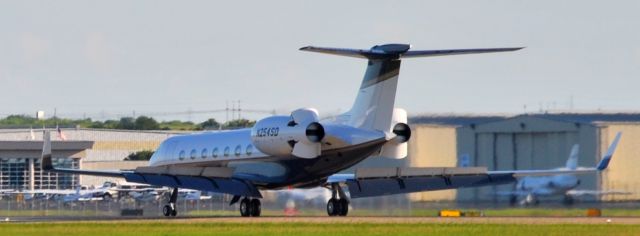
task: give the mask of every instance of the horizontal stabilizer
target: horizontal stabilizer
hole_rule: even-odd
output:
[[[523,47],[515,47],[513,48],[493,48],[471,49],[459,49],[437,50],[427,50],[413,51],[409,51],[401,55],[402,58],[425,57],[443,56],[454,55],[472,54],[491,53],[502,52],[515,51],[525,48]]]
[[[603,190],[605,191],[599,190],[571,190],[566,193],[566,194],[570,196],[595,196],[616,195],[628,195],[632,194],[631,192],[616,190]]]
[[[456,49],[434,50],[422,50],[410,51],[411,45],[407,44],[386,44],[384,45],[379,45],[375,46],[370,49],[357,49],[341,48],[321,47],[309,46],[300,48],[300,50],[343,56],[367,59],[395,59],[404,58],[425,57],[470,54],[489,53],[513,51],[522,49],[524,47],[502,48],[490,48],[468,49]]]

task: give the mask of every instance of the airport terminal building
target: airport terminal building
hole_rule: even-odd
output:
[[[411,117],[412,136],[409,142],[409,157],[402,160],[383,158],[370,158],[357,166],[378,167],[451,167],[486,166],[490,170],[529,169],[545,169],[563,167],[569,155],[569,151],[574,144],[580,144],[579,166],[590,167],[597,163],[617,132],[622,130],[623,136],[608,170],[600,174],[582,175],[579,189],[624,191],[632,194],[603,196],[600,200],[640,200],[640,179],[636,170],[640,157],[640,114],[528,114],[509,117],[497,116],[428,115]],[[88,169],[130,169],[146,165],[146,161],[123,161],[125,157],[134,152],[144,150],[155,150],[161,142],[169,137],[184,133],[167,131],[135,131],[69,128],[62,131],[67,140],[62,140],[52,131],[54,158],[58,166]],[[0,189],[69,189],[81,185],[100,185],[105,181],[124,181],[111,178],[44,173],[39,169],[42,143],[42,132],[35,131],[32,138],[31,129],[0,129]],[[509,200],[498,196],[494,192],[513,190],[514,183],[500,186],[426,192],[403,195],[405,199],[413,201],[503,202]]]
[[[75,129],[61,129],[66,140],[62,140],[53,129],[51,134],[53,159],[56,166],[68,168],[107,169],[133,169],[138,166],[146,165],[147,161],[122,161],[131,153],[143,150],[155,150],[160,143],[167,138],[178,133],[161,131],[140,131],[93,129]],[[106,181],[124,181],[110,178],[52,173],[43,173],[40,169],[40,159],[42,151],[42,130],[20,129],[0,130],[0,189],[28,190],[33,189],[73,189],[79,185],[93,186],[99,186]]]

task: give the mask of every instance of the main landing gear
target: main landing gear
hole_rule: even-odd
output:
[[[261,213],[261,203],[259,199],[251,199],[244,197],[240,202],[240,212],[242,217],[248,217],[250,216],[255,217],[259,217]]]
[[[169,203],[163,207],[163,212],[164,216],[168,217],[171,216],[175,217],[177,215],[176,204],[178,193],[178,188],[174,188],[171,194],[169,201]]]
[[[328,201],[327,206],[327,212],[329,216],[347,216],[349,208],[349,203],[348,199],[346,195],[338,183],[332,183],[331,186],[332,194],[332,198]]]

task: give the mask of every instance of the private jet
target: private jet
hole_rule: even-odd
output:
[[[134,170],[90,170],[59,168],[52,166],[50,132],[45,131],[41,166],[43,170],[53,172],[114,177],[120,177],[130,182],[172,187],[170,199],[163,209],[164,216],[177,216],[176,203],[179,189],[189,189],[233,195],[231,205],[239,202],[240,216],[261,216],[261,190],[273,190],[289,188],[309,188],[323,186],[331,190],[332,195],[325,207],[329,216],[347,216],[350,198],[354,198],[510,183],[516,181],[516,176],[572,173],[580,170],[537,170],[489,171],[485,168],[404,168],[358,169],[352,174],[338,174],[370,157],[403,158],[407,156],[407,143],[412,133],[407,123],[407,111],[394,107],[399,73],[402,59],[424,57],[516,51],[523,48],[501,48],[434,50],[410,50],[411,46],[407,44],[385,44],[366,49],[350,49],[307,46],[299,50],[365,59],[367,64],[364,76],[352,107],[349,111],[329,121],[320,121],[318,111],[311,108],[296,109],[289,115],[277,115],[260,119],[252,128],[217,132],[212,132],[175,136],[163,141],[150,159],[149,166],[139,167]],[[611,156],[605,156],[597,170],[603,170],[607,165]],[[348,187],[349,197],[346,193],[344,187]]]
[[[631,193],[614,190],[578,190],[577,188],[581,182],[575,174],[571,173],[563,174],[543,176],[526,176],[518,180],[513,191],[504,191],[498,192],[498,195],[506,196],[510,196],[510,204],[515,205],[521,198],[520,205],[538,205],[540,197],[563,196],[563,204],[570,205],[574,203],[575,198],[583,196],[623,195]],[[579,145],[575,144],[571,149],[569,157],[566,162],[565,167],[557,169],[560,170],[587,170],[590,168],[578,167]],[[609,155],[613,155],[622,133],[618,132],[607,152]]]

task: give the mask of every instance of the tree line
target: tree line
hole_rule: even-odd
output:
[[[94,128],[103,129],[145,130],[206,130],[229,129],[233,129],[251,127],[255,124],[255,121],[244,119],[231,120],[227,122],[221,123],[212,118],[206,120],[200,123],[196,123],[189,121],[174,120],[157,122],[154,118],[145,116],[131,117],[124,117],[118,120],[93,121],[91,118],[83,119],[71,119],[54,117],[42,120],[26,115],[10,115],[0,120],[0,128],[26,128],[31,127],[36,128],[45,126],[48,127],[53,127],[57,126],[64,127]]]

